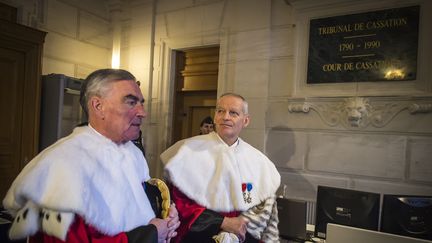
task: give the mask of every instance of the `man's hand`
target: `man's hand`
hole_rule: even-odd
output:
[[[167,242],[166,241],[169,231],[168,224],[167,225],[168,220],[166,219],[154,218],[148,223],[155,225],[157,229],[158,237],[158,242],[161,243]]]
[[[178,215],[178,212],[174,204],[171,204],[169,211],[168,217],[164,220],[167,220],[168,231],[167,240],[169,242],[171,238],[175,237],[177,234],[176,229],[179,227],[180,223]]]
[[[248,220],[241,216],[237,216],[239,217],[235,217],[229,218],[230,217],[225,217],[220,228],[224,231],[236,234],[240,241],[241,242],[245,241]]]

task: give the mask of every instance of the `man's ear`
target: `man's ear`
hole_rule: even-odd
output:
[[[90,98],[89,104],[90,102],[90,108],[97,117],[104,118],[104,115],[103,102],[100,97],[94,96]]]
[[[247,127],[249,125],[250,121],[250,116],[249,115],[245,115],[243,128]]]

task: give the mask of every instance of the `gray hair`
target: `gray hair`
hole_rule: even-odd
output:
[[[119,69],[99,69],[89,74],[82,84],[80,94],[80,104],[86,116],[88,117],[88,102],[90,97],[94,96],[98,96],[103,97],[109,89],[109,84],[116,81],[125,80],[131,80],[136,81],[136,78],[129,72],[125,70]]]
[[[220,95],[219,99],[226,96],[231,96],[241,99],[243,103],[243,113],[247,115],[248,113],[248,103],[244,97],[239,94],[230,92],[226,93],[225,93],[221,95]]]

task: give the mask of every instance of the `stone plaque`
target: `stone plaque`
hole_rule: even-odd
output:
[[[310,20],[307,84],[356,82],[391,81],[400,81],[415,80],[417,75],[417,61],[419,18],[420,6],[413,6],[409,7],[399,8],[363,13]]]

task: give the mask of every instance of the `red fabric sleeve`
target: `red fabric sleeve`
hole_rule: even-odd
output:
[[[193,201],[187,197],[181,192],[176,187],[172,186],[171,195],[172,200],[175,204],[179,215],[179,219],[181,223],[177,231],[177,236],[174,240],[176,243],[181,241],[184,236],[189,230],[191,226],[199,216],[206,208],[197,204]]]
[[[74,221],[70,227],[68,231],[66,241],[63,241],[57,238],[40,232],[33,236],[29,238],[29,243],[60,243],[64,242],[73,243],[127,243],[128,239],[126,233],[120,233],[114,236],[110,236],[104,235],[97,231],[96,229],[89,225],[85,224],[84,220],[80,216],[76,215]]]
[[[179,219],[181,223],[177,231],[177,237],[173,241],[176,243],[180,242],[183,238],[189,231],[193,224],[198,218],[206,209],[206,208],[198,204],[194,201],[190,199],[185,195],[177,188],[175,186],[171,186],[171,199],[175,204],[179,215]],[[228,212],[226,213],[219,213],[223,216],[228,217],[237,217],[239,214],[239,212]]]

